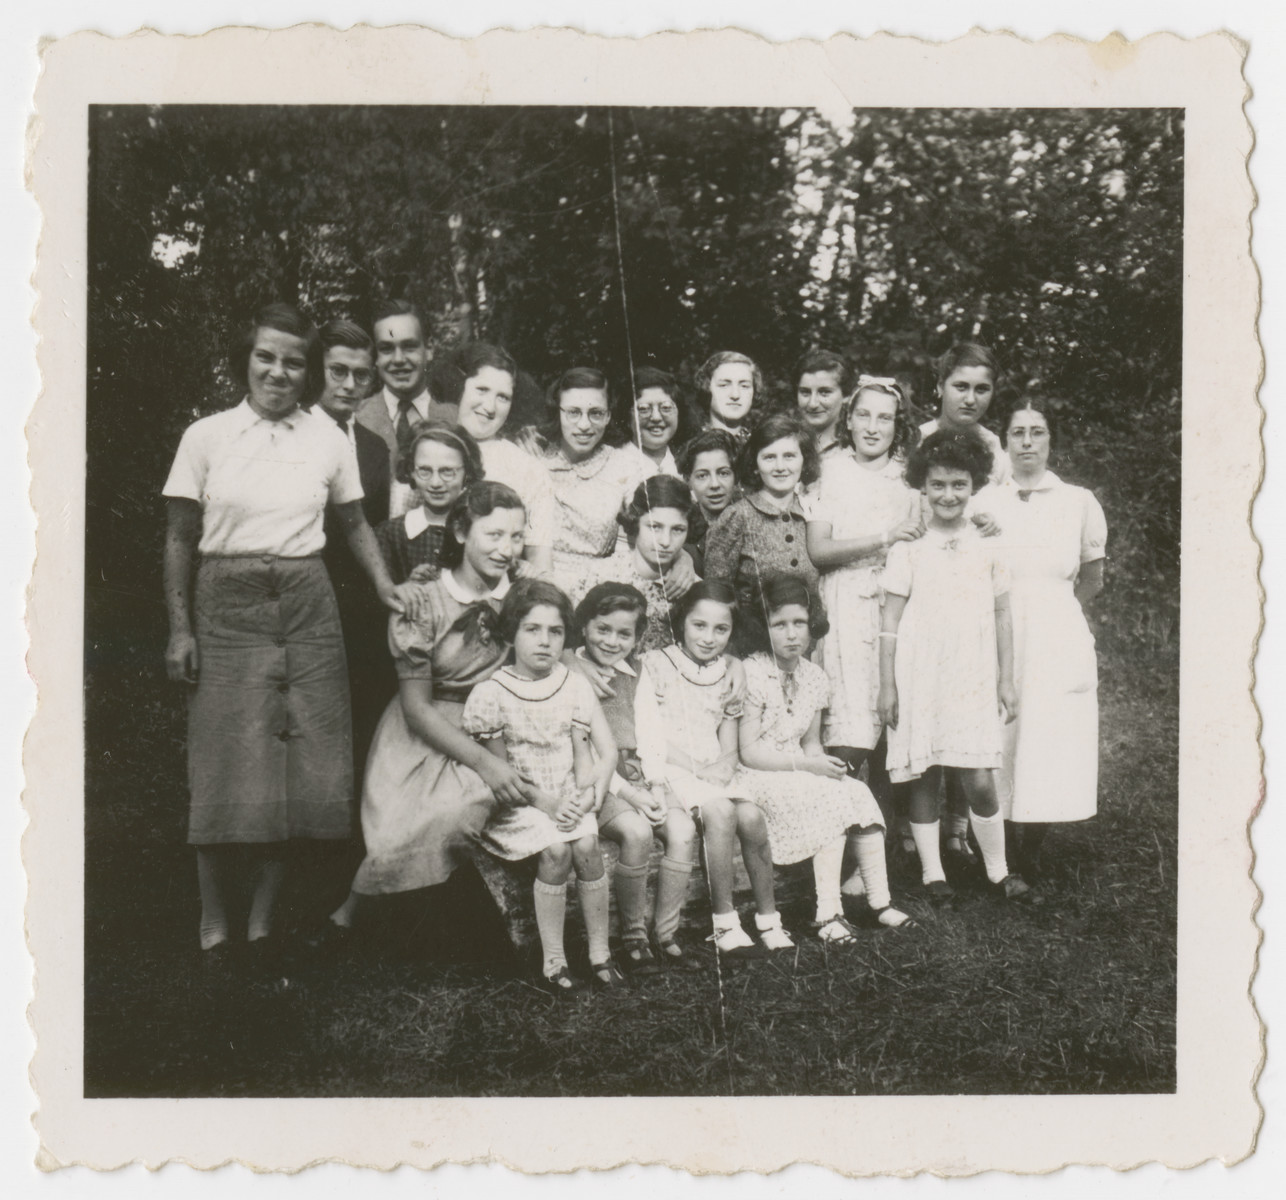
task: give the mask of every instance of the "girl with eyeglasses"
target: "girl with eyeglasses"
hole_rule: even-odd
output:
[[[654,474],[679,475],[673,449],[684,444],[693,431],[693,419],[681,395],[677,379],[667,371],[645,365],[634,374],[635,405],[630,423],[630,435],[652,466]]]
[[[583,595],[590,583],[616,577],[618,568],[631,552],[616,516],[628,504],[640,483],[655,473],[655,465],[636,446],[627,442],[627,421],[616,420],[607,377],[596,368],[578,367],[565,371],[547,390],[547,422],[536,430],[540,459],[548,471],[555,502],[552,579],[566,592]],[[673,600],[687,591],[696,578],[689,555],[681,553],[666,581],[666,596]]]
[[[419,567],[431,572],[437,569],[452,507],[464,490],[483,478],[482,456],[474,439],[465,430],[437,422],[429,422],[417,427],[399,458],[397,478],[413,488],[415,505],[404,514],[386,521],[377,528],[376,537],[391,577],[397,582],[405,582]]]

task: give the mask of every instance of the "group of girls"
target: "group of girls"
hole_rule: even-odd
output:
[[[971,825],[989,882],[1007,899],[1027,895],[1029,885],[1010,868],[1000,801],[1031,829],[1025,862],[1034,867],[1046,822],[1093,815],[1097,734],[1092,643],[1080,609],[1100,588],[1105,527],[1094,497],[1049,473],[1050,415],[1038,404],[1018,405],[1006,426],[1007,448],[980,425],[996,386],[995,357],[980,345],[957,345],[939,363],[940,416],[917,430],[903,389],[895,380],[859,376],[841,355],[810,351],[795,371],[795,403],[769,411],[759,368],[742,353],[717,353],[697,372],[697,400],[689,407],[672,375],[649,367],[635,374],[630,405],[615,405],[605,376],[590,367],[565,371],[547,391],[544,419],[506,430],[520,374],[503,349],[474,343],[455,354],[457,421],[422,423],[399,451],[398,479],[413,490],[412,506],[368,535],[358,521],[349,539],[389,609],[389,644],[399,681],[369,747],[360,807],[365,856],[331,927],[349,930],[365,898],[441,884],[478,846],[504,861],[536,860],[533,902],[542,950],[541,981],[558,995],[585,987],[568,963],[563,937],[568,879],[576,874],[592,982],[605,987],[686,959],[679,918],[699,849],[709,886],[715,949],[729,955],[791,947],[774,900],[774,865],[811,861],[816,890],[815,936],[832,945],[855,942],[842,897],[863,894],[875,925],[904,928],[911,920],[891,903],[884,830],[901,828],[918,854],[928,896],[948,896],[938,816],[945,796],[957,849]],[[278,433],[321,438],[293,418],[276,363],[307,337],[258,328],[250,359],[250,409]],[[604,837],[620,848],[614,878],[622,944],[618,962],[609,949]],[[754,894],[754,938],[743,927],[732,902],[737,845]],[[332,467],[330,499],[353,508],[352,470]],[[1060,801],[1045,805],[1042,758],[1059,763]],[[656,839],[664,847],[650,913],[647,875]],[[1023,604],[1010,607],[1010,565],[1029,583]],[[1060,650],[1070,639],[1078,653],[1072,689]]]

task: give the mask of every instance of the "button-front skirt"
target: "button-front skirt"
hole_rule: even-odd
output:
[[[292,838],[340,839],[351,835],[353,790],[350,704],[343,641],[333,590],[320,557],[287,559],[268,556],[203,558],[198,571],[195,606],[200,679],[188,706],[188,752],[191,801],[188,842],[194,844],[279,842]]]

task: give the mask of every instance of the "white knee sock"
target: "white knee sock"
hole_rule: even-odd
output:
[[[616,899],[622,940],[645,939],[647,926],[647,882],[649,870],[647,862],[634,866],[618,861],[614,870]]]
[[[909,827],[921,862],[922,872],[922,882],[926,884],[937,881],[945,881],[945,873],[941,862],[940,839],[940,822],[935,820],[927,823],[911,822]]]
[[[892,902],[888,885],[884,838],[882,830],[874,829],[859,833],[853,840],[858,867],[863,880],[869,905],[873,910],[878,911],[888,906]]]
[[[567,965],[564,948],[564,931],[566,908],[566,883],[548,884],[538,879],[534,883],[533,903],[542,949],[544,974],[548,977],[553,975],[559,968]]]
[[[975,813],[971,813],[973,830],[981,852],[987,876],[992,883],[998,883],[1008,875],[1005,847],[1004,823],[1002,814],[998,811],[989,817],[982,817]]]
[[[610,957],[608,936],[609,922],[609,896],[607,875],[603,874],[596,880],[578,880],[578,890],[587,937],[589,962],[596,965],[606,962]]]
[[[662,859],[659,869],[655,905],[655,935],[662,946],[673,942],[679,926],[681,913],[694,863],[673,858],[666,854]]]
[[[840,879],[845,842],[845,838],[841,836],[817,852],[812,860],[815,883],[816,905],[816,921],[823,922],[843,913],[840,886]]]

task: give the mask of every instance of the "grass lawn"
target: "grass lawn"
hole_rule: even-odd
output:
[[[159,670],[159,648],[151,630],[127,640],[91,641],[87,699],[85,1093],[89,1096],[415,1096],[883,1094],[1166,1092],[1175,1089],[1177,670],[1174,658],[1101,662],[1101,813],[1091,822],[1058,828],[1047,839],[1041,906],[1008,905],[966,885],[951,907],[931,908],[919,899],[910,864],[893,857],[894,897],[920,921],[915,930],[864,930],[858,946],[828,949],[806,937],[807,907],[784,908],[800,946],[762,961],[668,972],[621,991],[559,1001],[532,987],[528,965],[514,960],[477,881],[463,876],[436,895],[388,901],[355,947],[267,972],[204,969],[196,949],[197,903],[192,853],[184,844],[186,814],[181,706]]]

